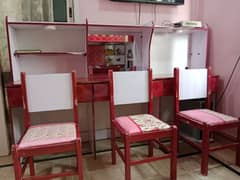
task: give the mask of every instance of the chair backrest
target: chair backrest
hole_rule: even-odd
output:
[[[58,110],[62,110],[75,109],[77,99],[76,94],[76,76],[75,71],[71,73],[45,74],[29,74],[21,73],[22,90],[25,115],[26,115],[29,122],[29,113],[34,112],[53,111]]]
[[[112,75],[113,81],[113,91],[114,105],[129,104],[140,103],[144,103],[149,101],[149,86],[148,71],[126,71],[124,72],[113,72],[113,77]]]
[[[206,102],[207,108],[209,105],[209,81],[209,73],[208,69],[204,68],[198,69],[181,69],[175,68],[174,70],[174,74],[176,82],[176,107],[176,112],[180,111],[179,110],[179,105],[178,101],[183,100],[190,100],[206,98]]]
[[[133,71],[117,72],[109,71],[109,77],[110,81],[109,85],[110,93],[110,104],[111,116],[112,114],[111,120],[114,116],[114,109],[113,111],[115,105],[133,104],[140,103],[148,103],[148,109],[149,113],[152,113],[152,103],[153,99],[152,94],[152,72],[153,71],[150,70],[146,71]]]
[[[183,69],[179,70],[179,100],[196,99],[206,98],[207,96],[207,85],[208,73],[206,68],[202,68],[204,69]]]

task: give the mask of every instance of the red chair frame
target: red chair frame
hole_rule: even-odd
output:
[[[22,90],[23,102],[24,112],[25,122],[24,120],[25,129],[23,134],[20,139],[18,143],[12,145],[12,154],[14,166],[15,176],[15,180],[30,179],[48,179],[66,176],[79,175],[79,180],[83,180],[82,163],[82,153],[81,140],[79,128],[78,115],[78,106],[76,86],[76,72],[71,73],[72,80],[73,108],[75,128],[76,128],[76,139],[72,141],[61,143],[57,143],[31,147],[19,148],[19,144],[29,128],[31,127],[30,120],[30,114],[28,108],[28,102],[26,88],[26,80],[25,82],[26,77],[25,73],[21,73]],[[76,170],[54,174],[43,175],[39,176],[35,176],[34,162],[33,157],[36,155],[55,154],[57,153],[70,152],[75,150],[77,157],[77,166]],[[25,178],[24,177],[24,173],[28,164],[30,169],[30,176]],[[27,158],[22,167],[21,162],[21,158]]]
[[[109,75],[110,83],[109,81],[110,97],[110,108],[111,130],[111,135],[112,157],[112,164],[116,164],[116,151],[125,163],[125,180],[131,180],[131,166],[158,160],[169,158],[171,159],[170,172],[171,179],[174,180],[176,179],[177,165],[177,127],[174,125],[167,129],[161,130],[156,130],[148,132],[143,132],[140,134],[126,134],[122,128],[114,121],[116,117],[115,116],[114,106],[113,79],[113,71],[109,71]],[[149,141],[148,152],[148,157],[140,160],[131,160],[130,153],[131,143],[136,142],[141,141]],[[170,152],[161,156],[153,157],[153,151],[154,141],[159,142],[159,139],[166,137],[172,139],[171,144]],[[149,92],[148,113],[153,115],[153,94],[152,89],[153,85],[152,78],[152,71],[148,69],[149,85]],[[123,137],[124,145],[124,154],[120,149],[115,141],[115,131],[119,132],[120,136]],[[164,147],[164,149],[169,149],[169,147]]]
[[[200,122],[197,120],[186,115],[181,113],[179,109],[179,69],[175,67],[174,71],[176,91],[175,97],[176,103],[175,112],[176,110],[176,124],[179,129],[180,127],[180,123],[184,123],[199,129],[202,131],[202,141],[200,144],[196,142],[184,135],[178,135],[182,139],[189,144],[195,148],[200,150],[201,152],[201,174],[205,176],[209,175],[208,174],[208,157],[209,153],[217,150],[221,150],[227,148],[235,147],[236,149],[236,163],[239,167],[240,165],[240,122],[239,118],[235,121],[221,123],[215,124],[214,125],[204,122]],[[210,140],[209,142],[210,133],[213,133],[224,129],[233,128],[235,127],[238,129],[237,134],[237,138],[233,139],[226,136],[224,137],[231,141],[231,143],[225,144],[224,145],[212,146],[210,148]],[[212,93],[211,88],[211,78],[212,76],[210,71],[208,68],[207,87],[206,107],[210,110],[211,97]]]

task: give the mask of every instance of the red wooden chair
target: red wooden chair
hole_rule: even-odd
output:
[[[201,174],[206,176],[208,173],[208,156],[210,152],[223,149],[225,148],[236,147],[236,164],[240,166],[240,121],[238,118],[223,114],[209,109],[210,105],[211,88],[211,75],[208,69],[187,69],[183,70],[175,69],[174,71],[176,82],[176,125],[179,127],[181,123],[187,124],[193,127],[200,129],[202,133],[202,137],[200,143],[196,141],[183,134],[179,134],[181,138],[188,143],[201,151]],[[210,145],[210,133],[216,132],[220,130],[223,130],[234,127],[238,128],[238,133],[237,137],[234,142],[227,143],[223,145]],[[182,100],[188,100],[201,99],[206,97],[206,105],[207,109],[194,109],[179,111],[179,102]]]
[[[138,71],[118,72],[114,72],[110,71],[109,74],[110,84],[109,82],[110,89],[110,93],[111,131],[112,159],[112,163],[115,164],[116,162],[116,153],[117,151],[125,164],[125,180],[131,180],[131,175],[130,170],[131,166],[152,161],[164,159],[169,158],[171,159],[171,178],[172,180],[176,179],[176,162],[177,130],[176,126],[171,126],[165,123],[152,115],[153,113],[152,75],[151,69],[148,71]],[[115,117],[115,108],[117,105],[132,104],[137,103],[148,103],[148,114],[126,115],[128,116]],[[130,155],[130,144],[133,142],[138,142],[141,141],[149,141],[149,157],[139,160],[131,160]],[[172,139],[171,146],[171,152],[160,156],[153,157],[153,143],[155,139],[165,138],[163,137],[168,137]],[[115,130],[117,131],[123,139],[124,143],[124,152],[121,151],[116,142]]]
[[[25,73],[21,73],[22,91],[25,120],[24,122],[25,128],[24,132],[18,143],[12,146],[12,151],[14,166],[16,180],[29,179],[47,179],[65,176],[78,175],[81,180],[83,179],[82,168],[82,163],[81,142],[78,119],[78,103],[76,95],[76,76],[75,71],[71,73],[53,74],[25,75]],[[52,174],[37,176],[35,176],[35,173],[33,157],[37,155],[53,154],[66,152],[75,151],[77,156],[77,168],[73,171],[61,172],[57,174]],[[72,110],[73,112],[74,121],[70,122],[47,123],[35,125],[31,125],[30,114],[34,112],[55,111],[58,110]],[[24,173],[28,163],[29,164],[30,172],[30,177],[24,177]],[[22,166],[20,161],[25,158],[26,160],[23,166]]]

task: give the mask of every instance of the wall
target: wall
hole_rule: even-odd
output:
[[[235,64],[237,59],[240,55],[240,40],[239,31],[240,27],[239,14],[240,1],[238,0],[225,1],[213,0],[203,0],[200,15],[202,18],[202,20],[208,24],[210,28],[209,53],[210,66],[212,66],[214,73],[220,76],[220,80],[219,89],[221,94],[227,82]],[[233,77],[229,86],[225,94],[219,104],[218,110],[228,113],[235,116],[240,116],[239,105],[240,107],[240,98],[239,93],[240,89],[240,85],[239,81],[240,77],[240,63],[237,67]]]
[[[91,0],[91,3],[89,3],[89,0],[80,0],[80,12],[79,10],[80,16],[80,21],[85,22],[86,17],[90,23],[116,24],[128,24],[132,25],[143,24],[147,24],[153,21],[159,25],[166,21],[174,22],[182,20],[189,19],[191,14],[190,10],[191,0],[185,0],[185,5],[181,6],[171,6],[157,5],[147,4],[131,3],[113,2],[109,0]],[[141,10],[139,15],[139,5]]]

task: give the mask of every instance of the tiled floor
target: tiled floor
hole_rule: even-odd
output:
[[[207,179],[212,180],[239,180],[240,176],[227,168],[220,163],[216,161],[211,158],[209,160],[209,173],[207,177],[203,177],[200,173],[200,157],[199,153],[194,155],[186,156],[179,156],[177,168],[178,172],[177,175],[178,179],[183,180],[203,180]],[[120,158],[117,159],[117,164],[112,166],[111,161],[111,153],[108,151],[100,153],[97,154],[97,158],[95,161],[92,155],[84,155],[83,162],[84,180],[124,180],[124,167],[122,162]],[[169,160],[156,161],[156,162],[139,165],[131,168],[132,176],[132,180],[165,180],[169,179]],[[37,173],[42,174],[53,172],[57,172],[69,169],[69,167],[75,166],[75,157],[70,156],[65,156],[65,158],[58,158],[53,160],[43,161],[37,162],[35,166]],[[240,168],[234,165],[234,152],[231,150],[227,150],[217,153],[213,154],[213,156],[218,158],[226,164],[236,169],[236,171],[240,172]],[[14,176],[12,166],[5,167],[0,167],[0,179],[9,180],[13,180]],[[138,146],[131,149],[133,150],[131,152],[133,158],[138,158],[145,155],[147,151],[146,146]],[[11,158],[5,157],[0,159],[1,164],[7,164],[11,163]],[[189,153],[192,149],[185,145],[181,147],[181,151]],[[77,179],[77,177],[68,177],[62,179],[68,180]],[[159,150],[155,149],[155,154],[160,153]],[[98,148],[102,144],[98,143]]]

